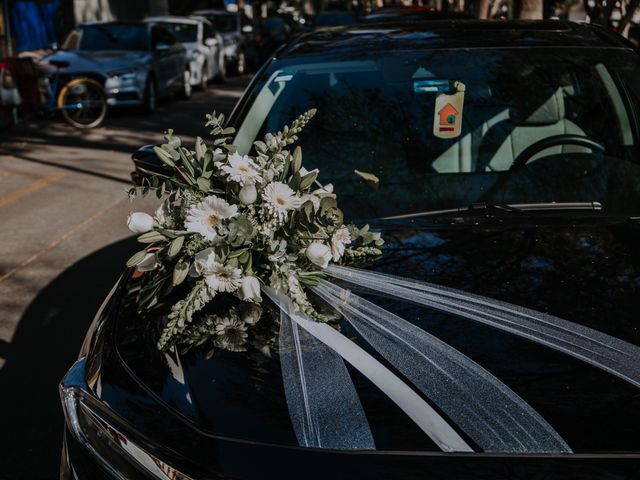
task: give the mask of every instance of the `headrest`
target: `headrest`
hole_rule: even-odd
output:
[[[554,124],[565,118],[564,96],[562,88],[558,88],[555,92],[549,92],[545,95],[533,93],[527,100],[526,104],[510,108],[510,117],[513,122],[519,125],[527,125],[529,126]]]

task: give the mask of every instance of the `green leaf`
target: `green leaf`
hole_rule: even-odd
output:
[[[197,180],[197,184],[200,190],[206,193],[211,189],[211,182],[209,178],[201,177],[200,176]]]
[[[223,129],[221,133],[223,135],[230,135],[235,133],[235,128],[231,127],[230,127]]]
[[[127,267],[131,267],[135,266],[141,262],[145,257],[147,255],[147,251],[145,250],[141,250],[130,257],[126,264]]]
[[[177,236],[171,243],[168,249],[168,256],[170,257],[174,257],[178,254],[182,247],[183,246],[185,237],[183,236]]]
[[[372,173],[360,171],[356,169],[356,170],[353,171],[364,180],[376,186],[378,185],[380,181],[378,177]]]
[[[153,148],[155,153],[162,162],[172,167],[175,167],[175,164],[170,154],[161,148],[156,146]]]
[[[301,176],[299,172],[293,174],[289,182],[289,187],[293,189],[295,191],[299,190],[301,181]]]
[[[244,248],[232,252],[229,254],[227,258],[235,258],[240,257],[249,250],[247,249],[249,248]]]
[[[174,286],[180,285],[186,278],[188,274],[190,267],[190,263],[187,261],[181,260],[176,263],[174,268],[172,282]]]
[[[206,144],[202,138],[198,136],[196,139],[195,146],[196,157],[199,161],[203,161],[205,157],[207,150]]]
[[[167,239],[164,235],[157,231],[151,231],[141,235],[137,238],[138,242],[143,243],[153,243],[163,241]]]

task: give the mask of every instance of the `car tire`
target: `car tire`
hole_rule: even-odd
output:
[[[191,74],[188,68],[183,72],[183,83],[182,88],[180,92],[180,98],[187,100],[191,98],[192,92],[192,87],[190,82]]]
[[[157,91],[154,79],[151,77],[149,77],[146,82],[144,93],[143,102],[143,107],[146,112],[151,113],[155,111],[157,106]]]

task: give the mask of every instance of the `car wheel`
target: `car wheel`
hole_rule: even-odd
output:
[[[153,78],[148,78],[146,82],[144,93],[143,103],[145,111],[150,112],[155,111],[157,104],[157,95],[155,83]]]
[[[191,77],[190,71],[191,70],[187,69],[184,71],[183,78],[183,88],[181,92],[180,93],[181,98],[186,99],[190,99],[191,97],[192,92]]]

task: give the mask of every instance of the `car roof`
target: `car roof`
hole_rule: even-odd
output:
[[[205,19],[200,19],[188,17],[176,16],[156,16],[150,17],[145,18],[145,22],[173,23],[194,24],[202,23],[208,21]]]
[[[408,23],[362,24],[321,29],[302,35],[280,52],[278,58],[316,54],[328,56],[362,52],[454,48],[530,47],[581,47],[632,48],[631,44],[620,36],[597,26],[564,21],[549,20],[537,21],[503,21],[454,19]]]

